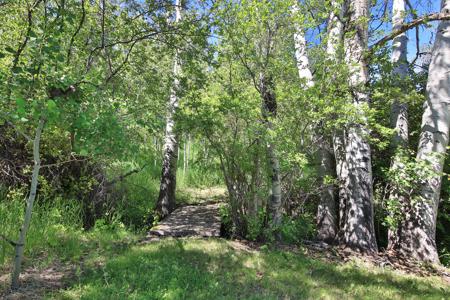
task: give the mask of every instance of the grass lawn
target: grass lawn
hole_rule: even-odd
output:
[[[86,261],[86,269],[78,275],[67,289],[47,294],[48,299],[208,299],[450,299],[450,286],[438,277],[423,278],[379,268],[365,266],[356,262],[339,264],[314,259],[297,252],[267,250],[257,251],[245,248],[236,242],[219,239],[205,239],[187,238],[175,240],[163,240],[133,247],[116,255],[111,252],[105,252],[105,256],[98,255]]]

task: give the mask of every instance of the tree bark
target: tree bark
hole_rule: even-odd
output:
[[[33,142],[33,154],[34,164],[31,181],[30,192],[27,201],[26,209],[25,214],[24,221],[20,230],[19,237],[17,242],[15,246],[15,254],[14,265],[11,280],[11,289],[16,290],[19,286],[19,279],[23,258],[24,249],[26,238],[27,232],[30,225],[33,207],[36,196],[38,183],[39,173],[41,165],[40,156],[40,142],[42,133],[45,123],[45,119],[41,118],[38,125]]]
[[[281,181],[279,160],[276,153],[276,147],[268,134],[267,137],[267,155],[270,169],[271,187],[271,196],[268,205],[268,210],[272,228],[276,229],[280,225],[282,220],[281,207],[282,203],[281,194]],[[277,113],[277,105],[272,78],[261,72],[259,80],[259,89],[261,94],[262,100],[261,110],[264,123],[267,131],[273,131],[274,129],[273,118],[275,118]],[[277,232],[276,235],[278,237]]]
[[[371,150],[367,138],[369,134],[364,115],[364,106],[368,104],[369,98],[363,87],[368,81],[368,69],[364,57],[368,42],[369,0],[350,0],[348,7],[349,29],[353,31],[344,38],[345,57],[350,73],[349,84],[353,91],[353,106],[362,120],[357,120],[348,125],[348,132],[345,138],[345,156],[347,163],[349,175],[348,186],[349,195],[345,211],[346,216],[341,243],[348,248],[366,253],[373,253],[377,251],[377,245],[375,235],[373,215],[373,190],[372,181]]]
[[[394,147],[406,147],[408,143],[408,134],[407,105],[398,101],[398,99],[394,99],[391,111],[391,123],[395,131],[392,143]],[[398,77],[401,81],[406,78],[408,70],[407,53],[407,48],[408,38],[405,32],[394,38],[392,45],[392,57],[391,61],[394,66],[393,71],[393,75]],[[401,27],[405,20],[406,5],[405,0],[394,0],[393,5],[393,30],[397,30]]]
[[[297,65],[297,69],[299,74],[300,79],[304,80],[305,89],[314,86],[312,74],[309,64],[309,59],[306,52],[306,43],[305,36],[303,30],[297,22],[294,22],[295,31],[294,34],[294,38],[295,56]],[[296,0],[292,7],[292,15],[295,17],[299,12],[299,8]]]
[[[321,128],[316,128],[315,134],[319,144],[317,153],[319,165],[318,169],[318,173],[321,184],[321,193],[316,216],[318,233],[316,238],[328,242],[333,242],[337,231],[337,218],[335,192],[333,184],[325,184],[323,180],[327,177],[334,177],[333,158],[325,136],[323,136],[316,131]],[[304,32],[298,23],[294,22],[295,28],[294,37],[295,55],[299,76],[303,83],[305,90],[314,86],[313,78],[309,63],[309,59],[306,50],[306,42]],[[300,12],[296,0],[292,7],[292,14],[294,18]]]
[[[178,49],[174,58],[173,72],[174,80],[170,94],[166,119],[165,137],[163,161],[159,196],[155,210],[157,215],[162,219],[172,212],[175,208],[176,202],[175,196],[176,184],[176,177],[178,153],[178,138],[175,129],[175,116],[178,106],[179,99],[178,92],[180,83],[178,77],[180,73],[181,66],[179,60]],[[175,21],[177,24],[181,19],[181,0],[176,0],[175,7],[176,14]]]
[[[411,199],[410,208],[399,231],[399,240],[395,248],[401,253],[420,261],[439,264],[439,258],[436,246],[435,236],[437,212],[439,203],[444,160],[449,137],[450,115],[449,107],[450,103],[450,20],[445,20],[439,24],[432,54],[426,90],[427,97],[422,118],[421,133],[418,148],[417,161],[427,166],[434,174],[424,179],[419,191],[419,199]],[[441,0],[441,13],[450,13],[450,0]]]
[[[321,195],[319,204],[317,210],[317,238],[331,244],[335,239],[338,228],[338,222],[336,202],[336,196],[334,184],[325,182],[328,177],[334,178],[335,177],[333,165],[334,163],[333,156],[329,144],[324,140],[320,142],[318,153],[319,159],[319,168],[318,173],[321,183]],[[321,138],[324,139],[324,136]]]
[[[393,155],[391,165],[391,173],[400,170],[404,167],[402,160],[408,145],[408,138],[409,134],[408,125],[408,108],[406,103],[402,103],[395,98],[391,107],[391,126],[395,131],[391,143],[391,147],[393,151]],[[392,44],[392,56],[391,60],[394,67],[392,73],[394,77],[400,81],[400,85],[407,75],[408,70],[407,59],[407,48],[408,38],[405,32],[395,37]],[[393,0],[393,14],[392,23],[394,31],[399,30],[405,21],[406,15],[406,0]],[[401,208],[406,201],[406,198],[399,189],[395,188],[396,184],[390,185],[394,188],[390,191],[389,200],[390,203],[398,202]],[[392,249],[398,237],[396,231],[398,229],[388,228],[388,244],[387,249]],[[387,212],[391,214],[394,212]]]
[[[344,130],[340,130],[335,132],[333,136],[333,149],[335,157],[336,165],[336,171],[338,183],[339,207],[339,221],[338,226],[339,230],[337,239],[342,241],[343,237],[343,231],[340,229],[344,228],[347,218],[347,212],[346,210],[350,192],[348,191],[349,183],[349,174],[347,162],[345,155],[345,142],[344,137],[346,132]]]

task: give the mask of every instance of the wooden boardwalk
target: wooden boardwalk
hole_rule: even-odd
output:
[[[215,203],[216,204],[196,205],[184,206],[176,209],[167,217],[149,231],[149,237],[180,237],[189,236],[212,237],[220,237],[221,219],[219,213],[219,204]]]

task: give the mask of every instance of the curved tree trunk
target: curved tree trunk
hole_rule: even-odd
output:
[[[402,160],[403,155],[407,149],[409,132],[408,127],[408,117],[407,112],[408,108],[406,103],[402,103],[394,99],[391,109],[391,127],[396,130],[391,142],[391,146],[393,150],[393,154],[391,166],[391,171],[400,170],[404,167]],[[394,77],[401,81],[407,76],[408,69],[407,54],[407,48],[408,38],[405,32],[394,38],[392,44],[392,56],[391,60],[394,66],[393,73]],[[406,18],[406,0],[393,0],[393,6],[392,31],[400,29]],[[393,184],[394,188],[390,191],[389,202],[394,203],[398,202],[402,208],[407,200],[405,196]],[[393,249],[397,239],[397,229],[388,229],[388,249]]]
[[[176,185],[177,157],[178,159],[178,139],[175,130],[175,115],[178,105],[179,100],[177,95],[179,87],[179,81],[178,77],[181,69],[178,52],[176,52],[174,59],[173,72],[174,80],[170,95],[166,120],[165,136],[163,160],[161,179],[159,196],[156,206],[156,213],[161,219],[165,217],[175,209],[176,201],[175,197]],[[175,6],[176,14],[175,22],[179,22],[181,19],[181,0],[176,0]]]
[[[318,173],[321,183],[321,193],[316,215],[318,233],[317,234],[318,239],[328,242],[333,242],[337,232],[337,218],[335,192],[333,184],[324,184],[325,177],[334,177],[333,156],[325,136],[321,136],[317,131],[321,128],[315,128],[316,139],[319,143],[317,152],[319,166]],[[309,59],[306,52],[306,42],[304,32],[297,22],[295,22],[294,42],[295,50],[295,55],[299,76],[303,81],[305,89],[315,86],[309,64]],[[292,7],[292,14],[295,18],[299,11],[296,1]]]
[[[344,40],[344,44],[346,51],[345,58],[351,73],[350,78],[350,85],[353,90],[353,104],[357,112],[362,116],[361,120],[348,125],[348,132],[345,138],[345,156],[349,173],[348,188],[349,194],[345,209],[346,218],[342,232],[342,238],[341,243],[346,247],[366,253],[372,253],[377,251],[377,245],[375,235],[373,215],[373,192],[372,179],[371,150],[367,138],[369,134],[364,116],[364,106],[368,104],[369,98],[363,87],[368,81],[368,72],[364,54],[367,49],[368,39],[369,0],[351,0],[348,7],[350,30],[355,31],[348,34]]]
[[[401,253],[420,261],[435,263],[440,263],[437,251],[435,237],[437,212],[439,203],[444,160],[449,138],[450,112],[450,21],[441,21],[438,27],[435,43],[433,48],[426,89],[427,95],[424,112],[422,118],[422,126],[417,156],[417,160],[432,170],[436,174],[425,179],[419,193],[420,199],[412,200],[406,219],[399,231],[397,249]],[[450,0],[442,0],[442,7],[441,12],[446,13],[450,12]]]
[[[19,278],[21,270],[26,239],[27,232],[30,225],[33,207],[36,196],[39,177],[39,172],[41,167],[40,154],[40,144],[42,132],[45,124],[45,119],[41,118],[38,125],[33,142],[33,155],[34,165],[31,179],[31,183],[29,195],[27,201],[26,209],[23,223],[20,231],[18,240],[15,246],[15,252],[14,265],[12,274],[11,279],[11,287],[13,290],[19,288]]]

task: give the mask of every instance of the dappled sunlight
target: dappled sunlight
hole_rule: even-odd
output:
[[[283,251],[238,251],[228,246],[230,242],[223,240],[189,238],[164,240],[141,246],[136,246],[109,261],[100,267],[87,269],[79,278],[79,283],[66,290],[51,296],[56,298],[83,299],[123,299],[124,297],[140,299],[272,299],[280,298],[293,299],[334,299],[339,297],[360,299],[365,298],[374,298],[403,299],[407,294],[409,299],[441,298],[450,293],[450,287],[430,282],[439,278],[421,279],[376,268],[370,269],[351,263],[342,265],[314,260],[301,254]]]

